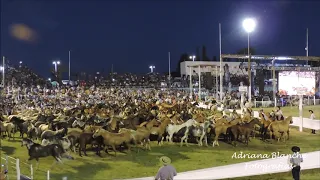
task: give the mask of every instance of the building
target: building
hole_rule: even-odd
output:
[[[194,75],[198,74],[199,70],[198,66],[200,66],[200,68],[201,73],[211,73],[212,75],[219,74],[220,66],[220,62],[218,61],[185,61],[180,63],[180,67],[181,77],[185,78],[189,78],[190,72]],[[242,64],[242,62],[222,62],[222,73],[228,72],[235,75],[241,76],[247,76],[248,73],[246,68],[241,68]],[[252,62],[252,66],[256,65]],[[252,72],[255,73],[254,69]]]

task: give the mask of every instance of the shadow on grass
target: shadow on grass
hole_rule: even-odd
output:
[[[10,156],[11,155],[13,155],[16,149],[15,147],[3,146],[1,146],[0,150],[2,151],[6,154]]]
[[[66,177],[69,179],[85,180],[94,179],[94,177],[98,172],[103,171],[110,169],[110,165],[109,167],[108,163],[100,162],[90,163],[90,161],[85,161],[85,163],[84,164],[79,166],[73,167],[73,171],[67,170],[69,171],[63,171],[63,169],[60,170],[64,172],[62,173],[52,173],[50,176],[50,178],[55,179],[63,179],[61,178]],[[105,179],[109,179],[107,173]],[[72,167],[69,165],[68,165],[68,166]]]
[[[102,158],[108,158],[109,164],[111,160],[112,161],[129,161],[144,166],[149,167],[151,166],[158,167],[159,163],[159,160],[161,156],[166,156],[170,157],[173,161],[180,159],[178,160],[190,159],[185,155],[181,153],[187,153],[187,152],[199,150],[199,147],[192,146],[188,147],[181,147],[177,145],[168,145],[166,144],[162,146],[155,145],[152,143],[153,144],[152,149],[151,151],[141,149],[137,149],[141,147],[136,147],[132,148],[131,152],[129,152],[125,151],[125,153],[121,153],[117,151],[117,156],[115,157],[113,151],[110,151],[109,154],[102,152]]]

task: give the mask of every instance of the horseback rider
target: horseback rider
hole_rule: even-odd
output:
[[[284,117],[281,109],[280,106],[278,106],[275,113],[277,121],[278,120],[284,120]]]

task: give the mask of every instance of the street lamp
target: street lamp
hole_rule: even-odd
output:
[[[152,74],[153,72],[153,71],[155,68],[155,66],[149,66],[149,67],[151,71]]]
[[[194,61],[196,57],[195,55],[188,57]]]
[[[250,104],[251,102],[251,94],[252,90],[251,83],[251,64],[250,47],[250,33],[253,32],[256,26],[256,22],[255,20],[251,18],[248,18],[244,20],[242,26],[243,24],[243,27],[248,34],[248,71],[249,87],[248,97]]]
[[[57,73],[57,65],[60,65],[60,61],[53,61],[53,65],[55,66],[55,73]]]
[[[19,67],[23,66],[22,65],[22,61],[19,61]]]
[[[51,82],[51,78],[47,78],[49,79],[47,80]]]

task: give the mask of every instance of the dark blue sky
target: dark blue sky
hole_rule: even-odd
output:
[[[240,49],[247,46],[247,36],[242,27],[242,20],[247,17],[255,17],[258,22],[256,30],[251,34],[251,45],[255,47],[258,54],[293,55],[305,55],[306,28],[309,27],[309,56],[320,56],[320,22],[320,1],[297,1],[293,3],[285,0],[273,1],[242,1],[196,0],[192,1],[174,0],[136,1],[84,0],[80,1],[69,0],[1,0],[1,54],[7,56],[12,63],[21,61],[36,70],[43,75],[48,76],[54,58],[60,58],[63,64],[68,65],[68,50],[72,49],[72,71],[110,71],[112,63],[115,71],[141,73],[149,71],[148,66],[152,64],[156,66],[156,71],[161,72],[167,71],[168,63],[168,51],[171,52],[172,65],[174,69],[181,54],[185,52],[190,53],[195,53],[196,47],[206,45],[208,57],[219,56],[218,23],[222,22],[222,53],[235,53]],[[20,23],[24,24],[34,31],[36,39],[30,42],[21,41],[11,36],[9,31],[11,26]]]

